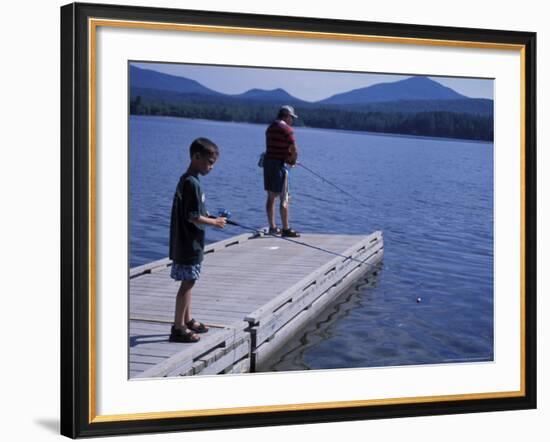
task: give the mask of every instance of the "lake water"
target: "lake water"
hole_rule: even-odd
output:
[[[360,281],[280,353],[264,370],[294,370],[361,367],[493,360],[493,144],[466,141],[304,128],[295,128],[301,162],[359,199],[361,205],[298,166],[291,171],[291,225],[302,232],[366,234],[378,229],[384,232],[384,259],[377,275]],[[222,208],[230,209],[235,220],[247,225],[261,227],[266,225],[262,170],[257,167],[258,156],[264,150],[265,126],[260,125],[160,117],[132,117],[130,121],[130,265],[137,266],[167,256],[170,207],[174,190],[180,175],[189,166],[188,145],[196,137],[205,136],[219,144],[221,156],[213,171],[201,180],[205,190],[207,208],[213,213]],[[224,231],[208,229],[207,241],[211,242],[242,233],[238,228],[228,226]]]

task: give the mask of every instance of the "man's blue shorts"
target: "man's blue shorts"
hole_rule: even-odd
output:
[[[287,172],[284,161],[280,160],[264,158],[263,166],[264,174],[264,189],[275,193],[279,193],[283,192]]]
[[[199,279],[201,271],[201,264],[191,265],[185,265],[173,263],[171,267],[171,271],[170,275],[174,280],[179,281],[186,280],[191,281],[191,280],[195,281]]]

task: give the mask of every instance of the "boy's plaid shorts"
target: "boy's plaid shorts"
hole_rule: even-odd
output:
[[[170,277],[177,281],[188,280],[198,280],[200,276],[201,268],[201,264],[191,265],[185,265],[173,263],[171,267]]]

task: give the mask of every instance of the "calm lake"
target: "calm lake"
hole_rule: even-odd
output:
[[[384,259],[377,275],[360,281],[273,359],[267,370],[294,370],[361,367],[472,361],[489,361],[493,359],[493,144],[456,140],[398,136],[296,127],[295,132],[303,164],[357,197],[362,205],[298,166],[291,171],[291,225],[300,232],[366,234],[376,230],[384,231]],[[168,255],[168,236],[172,196],[180,175],[186,170],[189,162],[188,148],[191,141],[202,135],[219,144],[221,155],[212,172],[201,179],[206,195],[206,205],[212,214],[223,208],[231,211],[235,220],[259,228],[267,225],[262,170],[257,166],[258,156],[264,150],[265,126],[260,125],[174,118],[131,116],[130,124],[130,266],[134,267]],[[206,236],[209,243],[244,232],[229,225],[224,231],[209,229]]]

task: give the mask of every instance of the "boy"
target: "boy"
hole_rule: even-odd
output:
[[[189,151],[191,160],[187,171],[181,176],[174,195],[171,214],[169,258],[173,261],[171,269],[171,277],[177,281],[181,281],[176,300],[174,325],[172,326],[169,340],[173,342],[197,342],[200,338],[196,333],[204,333],[209,330],[206,325],[193,319],[191,315],[191,291],[195,283],[199,279],[203,257],[205,229],[208,224],[223,229],[227,221],[224,217],[210,218],[205,208],[205,197],[200,184],[199,175],[206,175],[211,171],[219,155],[219,150],[215,143],[205,138],[198,138],[191,143]]]

